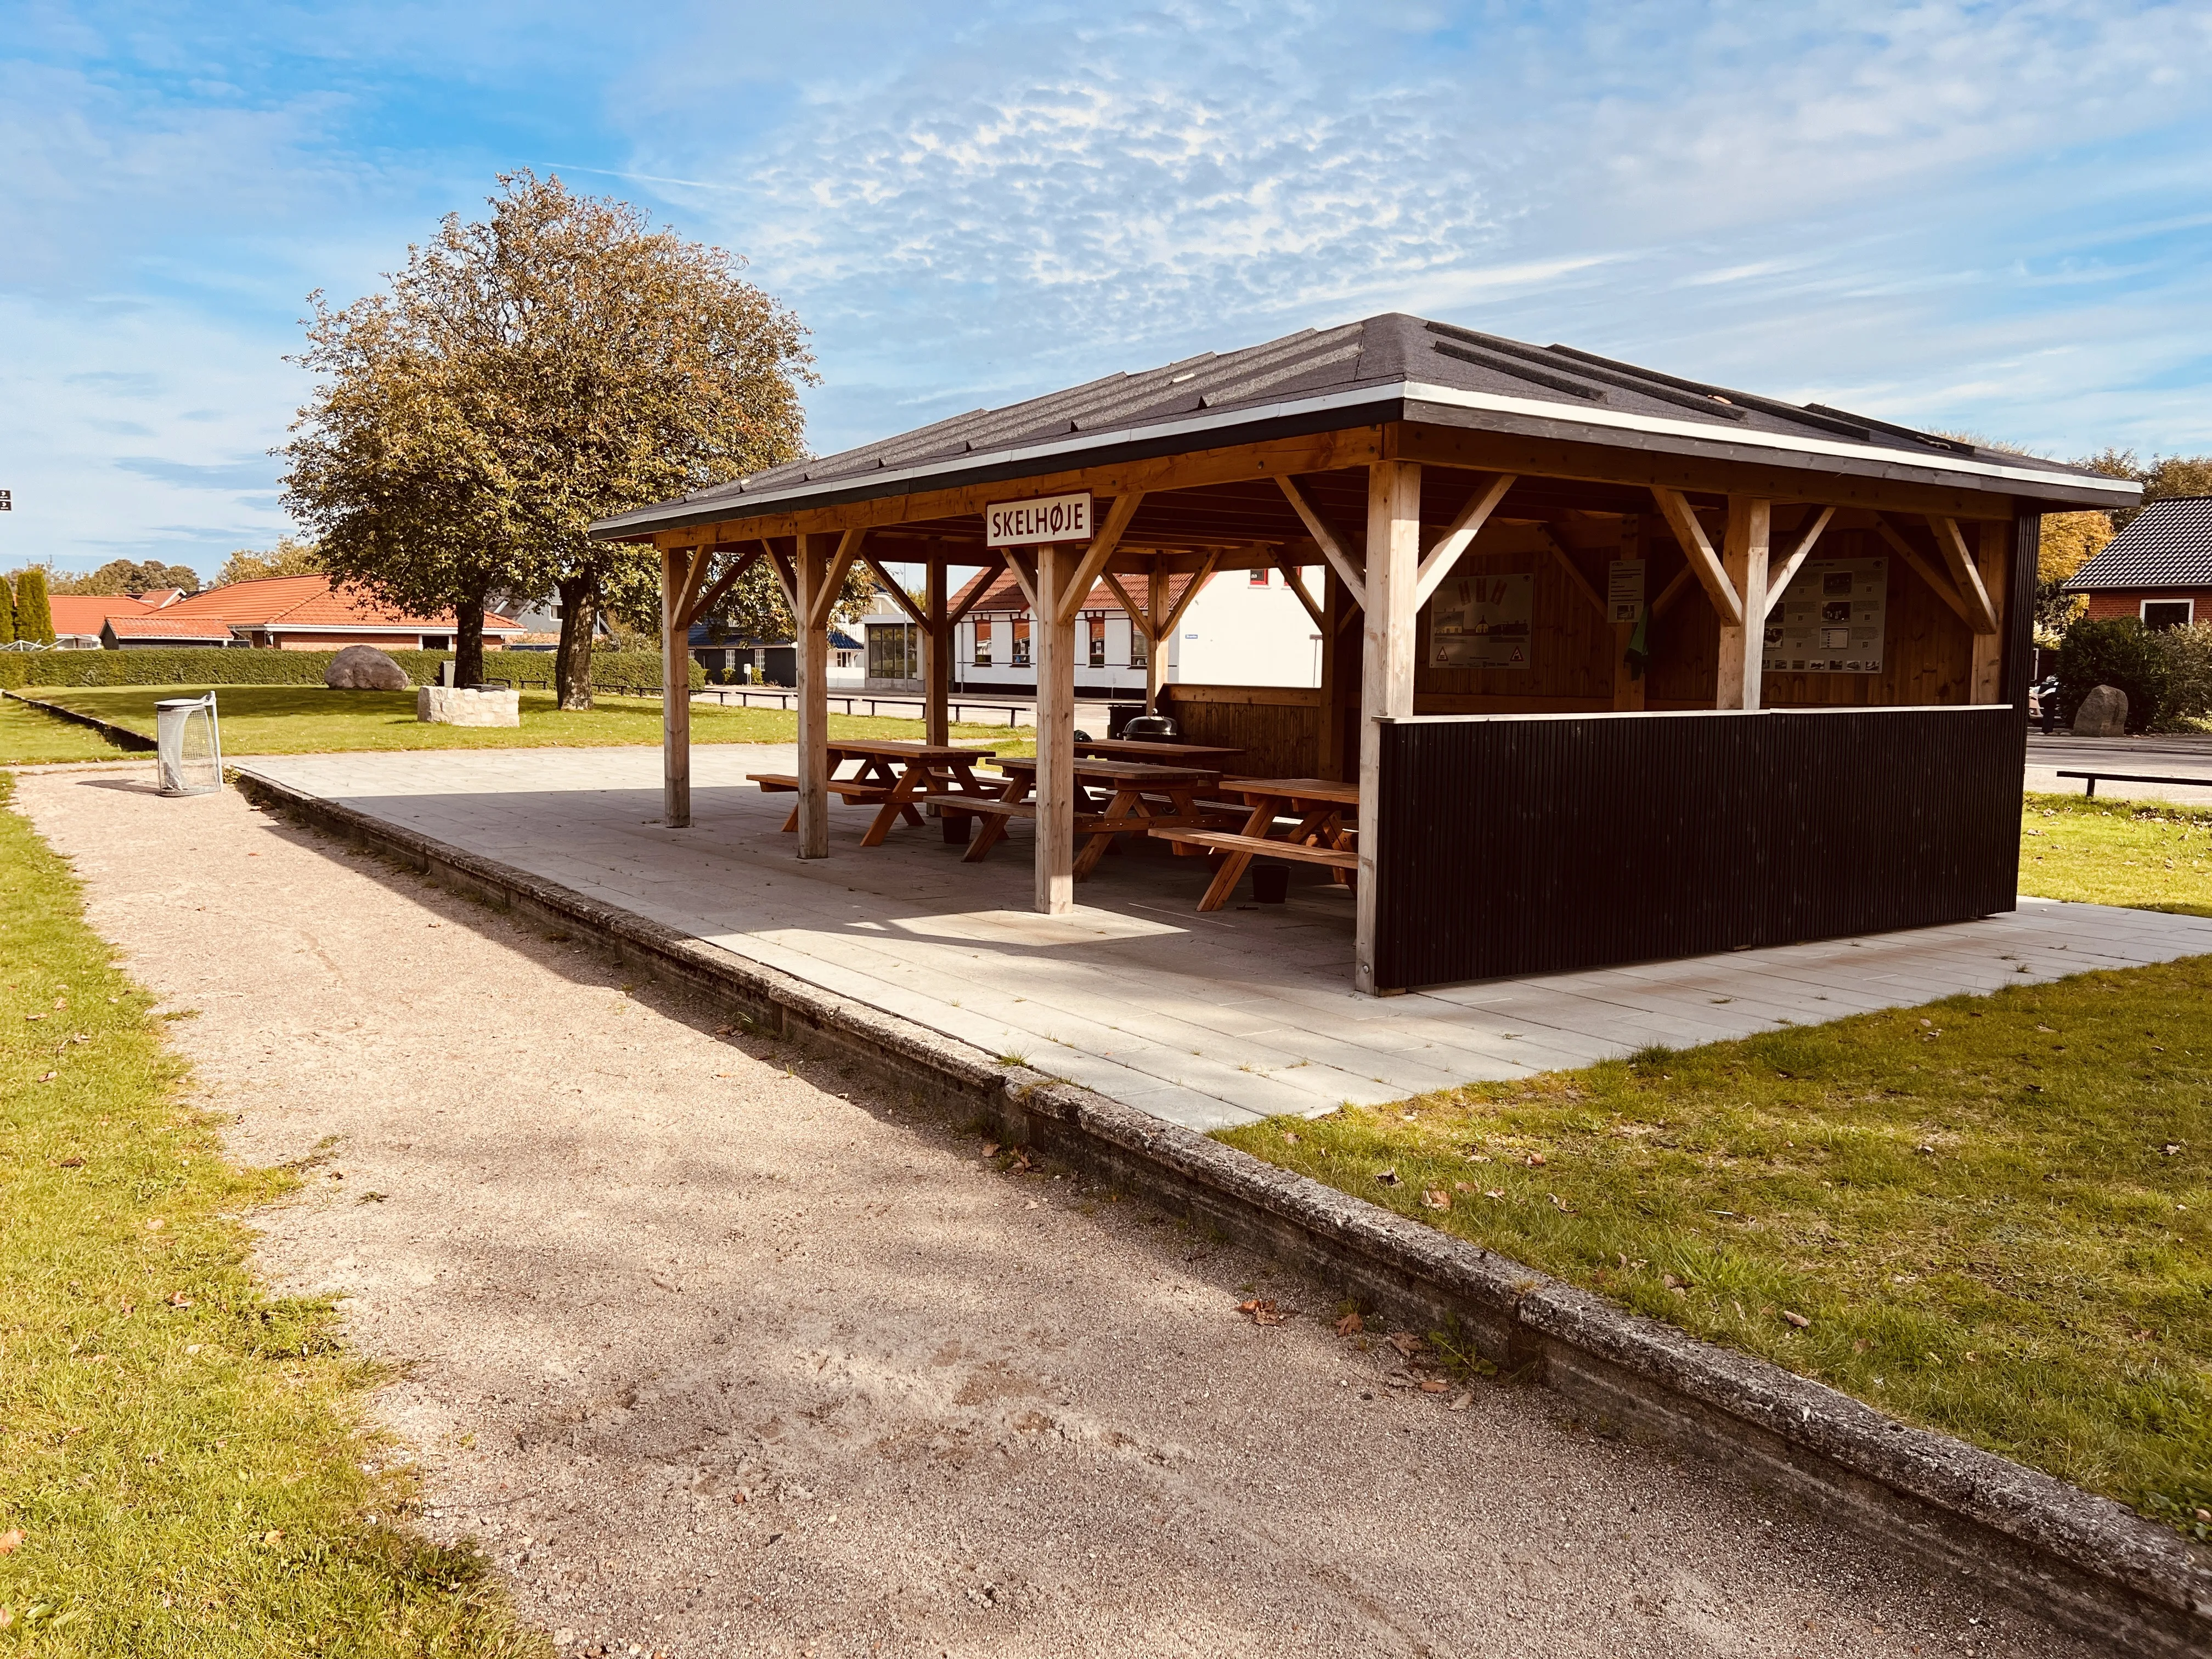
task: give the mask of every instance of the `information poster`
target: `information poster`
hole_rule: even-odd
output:
[[[1534,576],[1527,573],[1451,577],[1437,592],[1431,605],[1431,665],[1524,670],[1529,666]]]
[[[1645,562],[1639,560],[1616,560],[1608,564],[1607,587],[1607,610],[1610,621],[1617,624],[1632,624],[1641,620],[1645,599]]]
[[[1765,668],[1767,672],[1878,673],[1883,667],[1888,560],[1879,557],[1859,559],[1808,559],[1800,568],[1770,617],[1764,638]]]

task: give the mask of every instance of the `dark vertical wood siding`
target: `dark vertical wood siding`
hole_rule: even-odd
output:
[[[1378,988],[1392,989],[1654,959],[1969,919],[2015,908],[2022,717],[2002,707],[1400,720],[1382,726],[1376,957]]]

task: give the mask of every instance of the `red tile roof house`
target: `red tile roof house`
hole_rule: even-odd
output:
[[[125,595],[50,595],[49,603],[58,646],[67,641],[81,648],[89,644],[104,643],[102,634],[106,618],[112,615],[134,616],[149,614],[157,607],[148,600]]]
[[[335,588],[327,575],[274,577],[232,584],[175,601],[157,611],[109,612],[100,635],[108,648],[232,646],[295,650],[332,650],[362,643],[395,650],[451,649],[457,622],[451,611],[420,617],[383,604],[356,590]],[[483,622],[487,648],[497,649],[525,630],[516,622],[488,611]]]
[[[2212,495],[2161,499],[2147,504],[2135,519],[2064,584],[2063,592],[2087,596],[2087,615],[2092,618],[2136,617],[2151,629],[2212,622]]]

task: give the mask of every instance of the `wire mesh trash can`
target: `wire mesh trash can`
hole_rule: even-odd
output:
[[[168,797],[216,792],[222,784],[222,758],[215,693],[211,692],[200,698],[166,700],[156,702],[157,793]]]

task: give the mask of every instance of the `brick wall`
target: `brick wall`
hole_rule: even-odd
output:
[[[2212,588],[2099,591],[2087,594],[2087,616],[2093,618],[2138,617],[2144,600],[2191,599],[2195,601],[2194,619],[2199,623],[2212,622]]]

